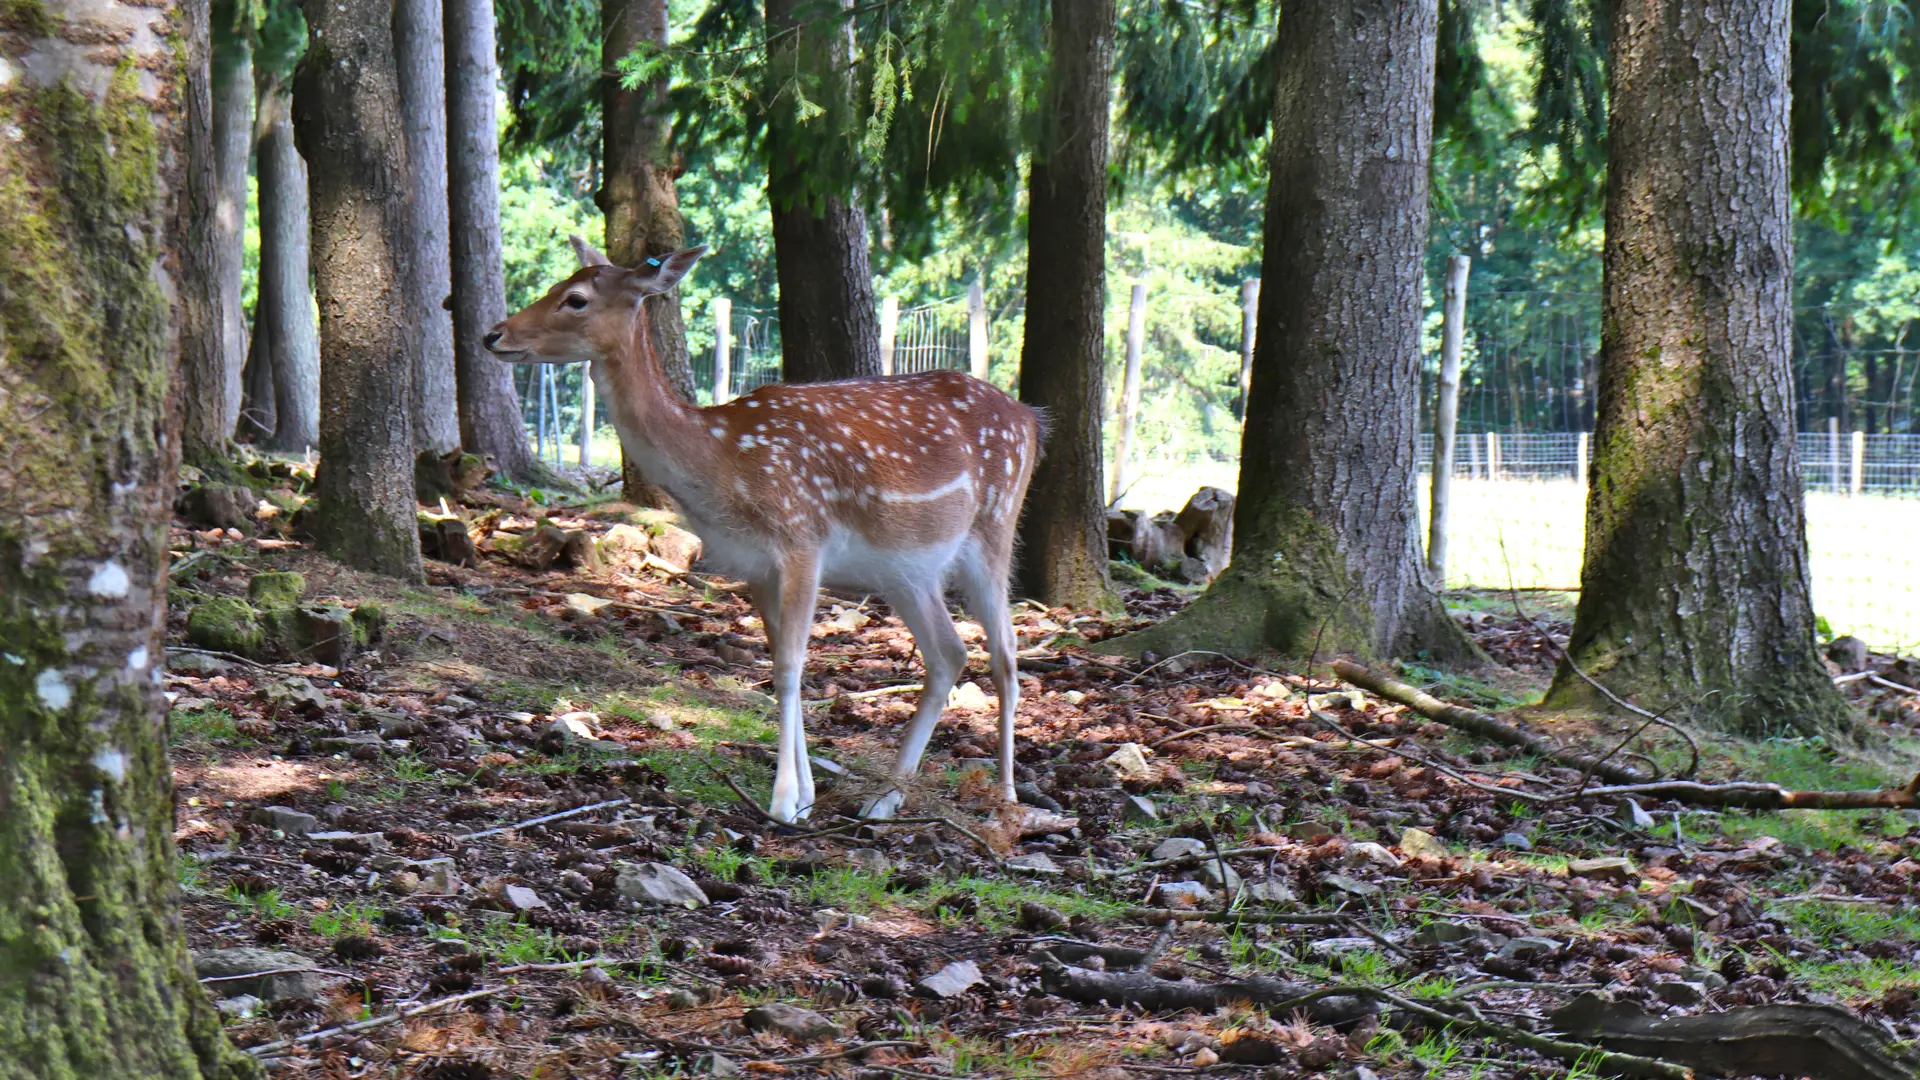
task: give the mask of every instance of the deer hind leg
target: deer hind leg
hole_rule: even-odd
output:
[[[999,715],[998,775],[1000,792],[1009,803],[1017,801],[1014,789],[1014,724],[1019,695],[1017,672],[1017,643],[1011,621],[1008,574],[994,571],[992,562],[970,549],[958,562],[960,584],[967,597],[967,607],[985,630],[990,658],[990,677],[998,699]]]
[[[815,800],[814,787],[807,750],[801,687],[807,644],[818,593],[818,565],[812,557],[786,559],[778,571],[778,581],[755,586],[753,592],[765,623],[774,667],[773,687],[778,717],[778,753],[769,816],[790,824],[807,816]]]
[[[905,795],[900,785],[916,774],[928,742],[948,700],[952,688],[966,665],[966,651],[944,602],[940,585],[935,585],[888,595],[888,601],[913,635],[926,667],[926,676],[918,707],[903,737],[898,758],[892,774],[893,784],[885,791],[869,799],[862,809],[862,817],[880,819],[894,817]]]

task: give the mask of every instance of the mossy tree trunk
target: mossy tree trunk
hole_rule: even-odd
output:
[[[1021,401],[1047,410],[1049,428],[1040,461],[1035,468],[1020,528],[1018,589],[1047,603],[1101,609],[1112,600],[1107,574],[1103,465],[1105,256],[1110,78],[1114,52],[1115,6],[1112,0],[1053,0],[1050,31],[1052,63],[1029,180],[1028,297],[1019,387]]]
[[[1790,369],[1792,241],[1789,196],[1789,19],[1785,0],[1618,0],[1612,13],[1602,351],[1581,590],[1569,652],[1573,661],[1618,694],[1736,731],[1833,731],[1845,722],[1845,709],[1816,654]],[[1556,705],[1596,704],[1597,693],[1563,664],[1547,700]]]
[[[459,444],[455,347],[448,301],[450,286],[448,135],[442,0],[394,0],[393,28],[413,211],[413,227],[403,239],[407,247],[403,260],[406,301],[414,313],[409,320],[415,334],[412,414],[416,448],[444,452]]]
[[[678,207],[675,179],[681,169],[671,143],[669,79],[665,73],[633,90],[625,90],[615,76],[602,79],[603,183],[596,200],[605,217],[605,253],[614,264],[632,268],[650,257],[660,257],[686,247],[684,223]],[[614,72],[619,60],[643,44],[664,48],[669,40],[668,0],[601,0],[603,71]],[[646,298],[652,344],[674,389],[684,398],[693,400],[694,391],[678,290]],[[666,494],[646,480],[622,453],[624,498],[641,506],[666,506]]]
[[[257,145],[260,238],[260,271],[254,335],[272,375],[275,423],[268,446],[284,453],[301,454],[318,444],[320,363],[312,300],[307,171],[294,142],[288,93],[283,83],[262,81],[257,99],[262,133]]]
[[[1417,525],[1414,461],[1419,389],[1422,259],[1426,244],[1437,11],[1435,0],[1289,0],[1282,15],[1257,337],[1243,443],[1232,564],[1183,614],[1126,640],[1133,649],[1209,648],[1234,653],[1404,655],[1419,652],[1448,661],[1471,658],[1476,651],[1444,610],[1426,575]]]
[[[448,170],[452,305],[460,440],[464,449],[490,459],[501,473],[523,483],[541,482],[545,475],[530,451],[510,367],[487,352],[482,343],[485,334],[506,316],[502,240],[500,231],[498,126],[495,97],[498,74],[492,0],[447,0],[444,10],[448,125]]]
[[[320,312],[321,372],[320,459],[316,477],[316,539],[322,550],[352,566],[413,581],[422,576],[413,488],[412,337],[404,328],[408,290],[402,277],[411,222],[410,184],[391,25],[391,4],[380,0],[307,0],[304,7],[311,38],[295,79],[294,123],[302,154],[308,163],[313,257]]]
[[[190,464],[218,469],[228,461],[228,427],[224,424],[225,364],[225,329],[220,301],[216,228],[218,193],[211,82],[210,12],[207,0],[189,0],[198,17],[184,27],[183,54],[188,68],[181,102],[183,141],[182,195],[176,207],[183,221],[176,243],[179,268],[177,324],[180,340],[180,383],[177,396],[183,457]]]
[[[207,9],[200,4],[50,0],[0,17],[0,171],[0,434],[0,729],[0,1008],[0,1075],[38,1080],[195,1080],[255,1075],[256,1069],[227,1044],[212,1006],[191,971],[179,912],[161,676],[166,525],[180,447],[169,401],[177,347],[170,308],[174,262],[167,251],[205,223],[184,200],[185,151],[191,98],[206,107],[206,84],[186,77],[205,62]],[[69,41],[104,32],[125,43],[115,50],[75,49]]]
[[[856,133],[860,130],[849,73],[852,50],[851,0],[765,0],[770,91],[779,93],[767,126],[768,189],[778,282],[783,380],[813,382],[881,374],[878,314],[871,273],[868,226],[857,195]],[[822,111],[811,119],[801,117],[800,95]]]

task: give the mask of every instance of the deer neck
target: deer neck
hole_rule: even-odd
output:
[[[699,407],[681,399],[672,387],[652,343],[642,303],[631,320],[597,342],[599,357],[592,362],[589,373],[608,408],[626,454],[650,483],[660,486],[684,506],[699,496],[714,468],[714,440],[706,438]]]

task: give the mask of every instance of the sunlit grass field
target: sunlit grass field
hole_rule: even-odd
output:
[[[1912,652],[1920,647],[1920,497],[1865,495],[1856,497],[1814,491],[1806,495],[1815,611],[1837,634],[1853,634],[1878,649]],[[1578,585],[1584,530],[1584,488],[1569,480],[1455,480],[1446,585],[1451,588],[1573,588]],[[1203,483],[1234,490],[1238,471],[1233,463],[1203,462],[1180,466],[1149,461],[1122,506],[1144,509],[1176,509]],[[1421,478],[1422,536],[1426,529],[1427,481]]]

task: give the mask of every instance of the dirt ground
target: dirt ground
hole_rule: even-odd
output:
[[[175,527],[169,689],[184,907],[195,951],[272,948],[283,974],[209,981],[234,1037],[287,1077],[594,1078],[753,1074],[849,1077],[1140,1077],[1190,1073],[1275,1077],[1594,1076],[1596,1065],[1520,1045],[1580,994],[1598,991],[1659,1017],[1710,1016],[1745,1004],[1832,1003],[1896,1041],[1920,1039],[1920,918],[1913,914],[1917,817],[1908,810],[1737,812],[1572,795],[1579,773],[1465,736],[1317,673],[1264,668],[1205,653],[1134,661],[1102,653],[1101,640],[1177,610],[1191,590],[1126,588],[1126,614],[1110,618],[1025,604],[1015,612],[1024,669],[1017,744],[1024,808],[992,804],[994,707],[977,625],[962,625],[974,658],[933,742],[902,822],[869,828],[849,816],[889,762],[920,671],[909,634],[877,599],[822,598],[804,685],[823,799],[804,828],[774,827],[759,813],[770,784],[769,665],[758,621],[738,588],[606,546],[602,567],[535,571],[507,562],[485,538],[475,567],[429,563],[429,583],[413,587],[346,571],[296,542],[180,526]],[[1401,669],[1434,694],[1609,749],[1633,731],[1627,717],[1563,721],[1524,709],[1546,684],[1570,610],[1565,595],[1522,594],[1538,625],[1501,597],[1460,594],[1454,607],[1495,663],[1478,672]],[[379,604],[387,617],[379,639],[337,667],[191,652],[186,615],[213,596],[244,596],[254,574],[289,569],[305,577],[305,603]],[[1764,779],[1803,789],[1888,785],[1920,709],[1905,662],[1874,657],[1885,683],[1848,683],[1887,745],[1853,757],[1802,739],[1747,745],[1698,733],[1702,779]],[[541,506],[501,495],[485,528],[502,537],[544,522],[598,539],[631,519],[622,505]],[[1653,728],[1619,759],[1674,774],[1690,757],[1682,738]],[[1179,994],[1258,976],[1284,981],[1228,987],[1197,1008],[1176,1008]],[[1329,986],[1375,988],[1428,1014],[1360,994],[1291,1000]]]

